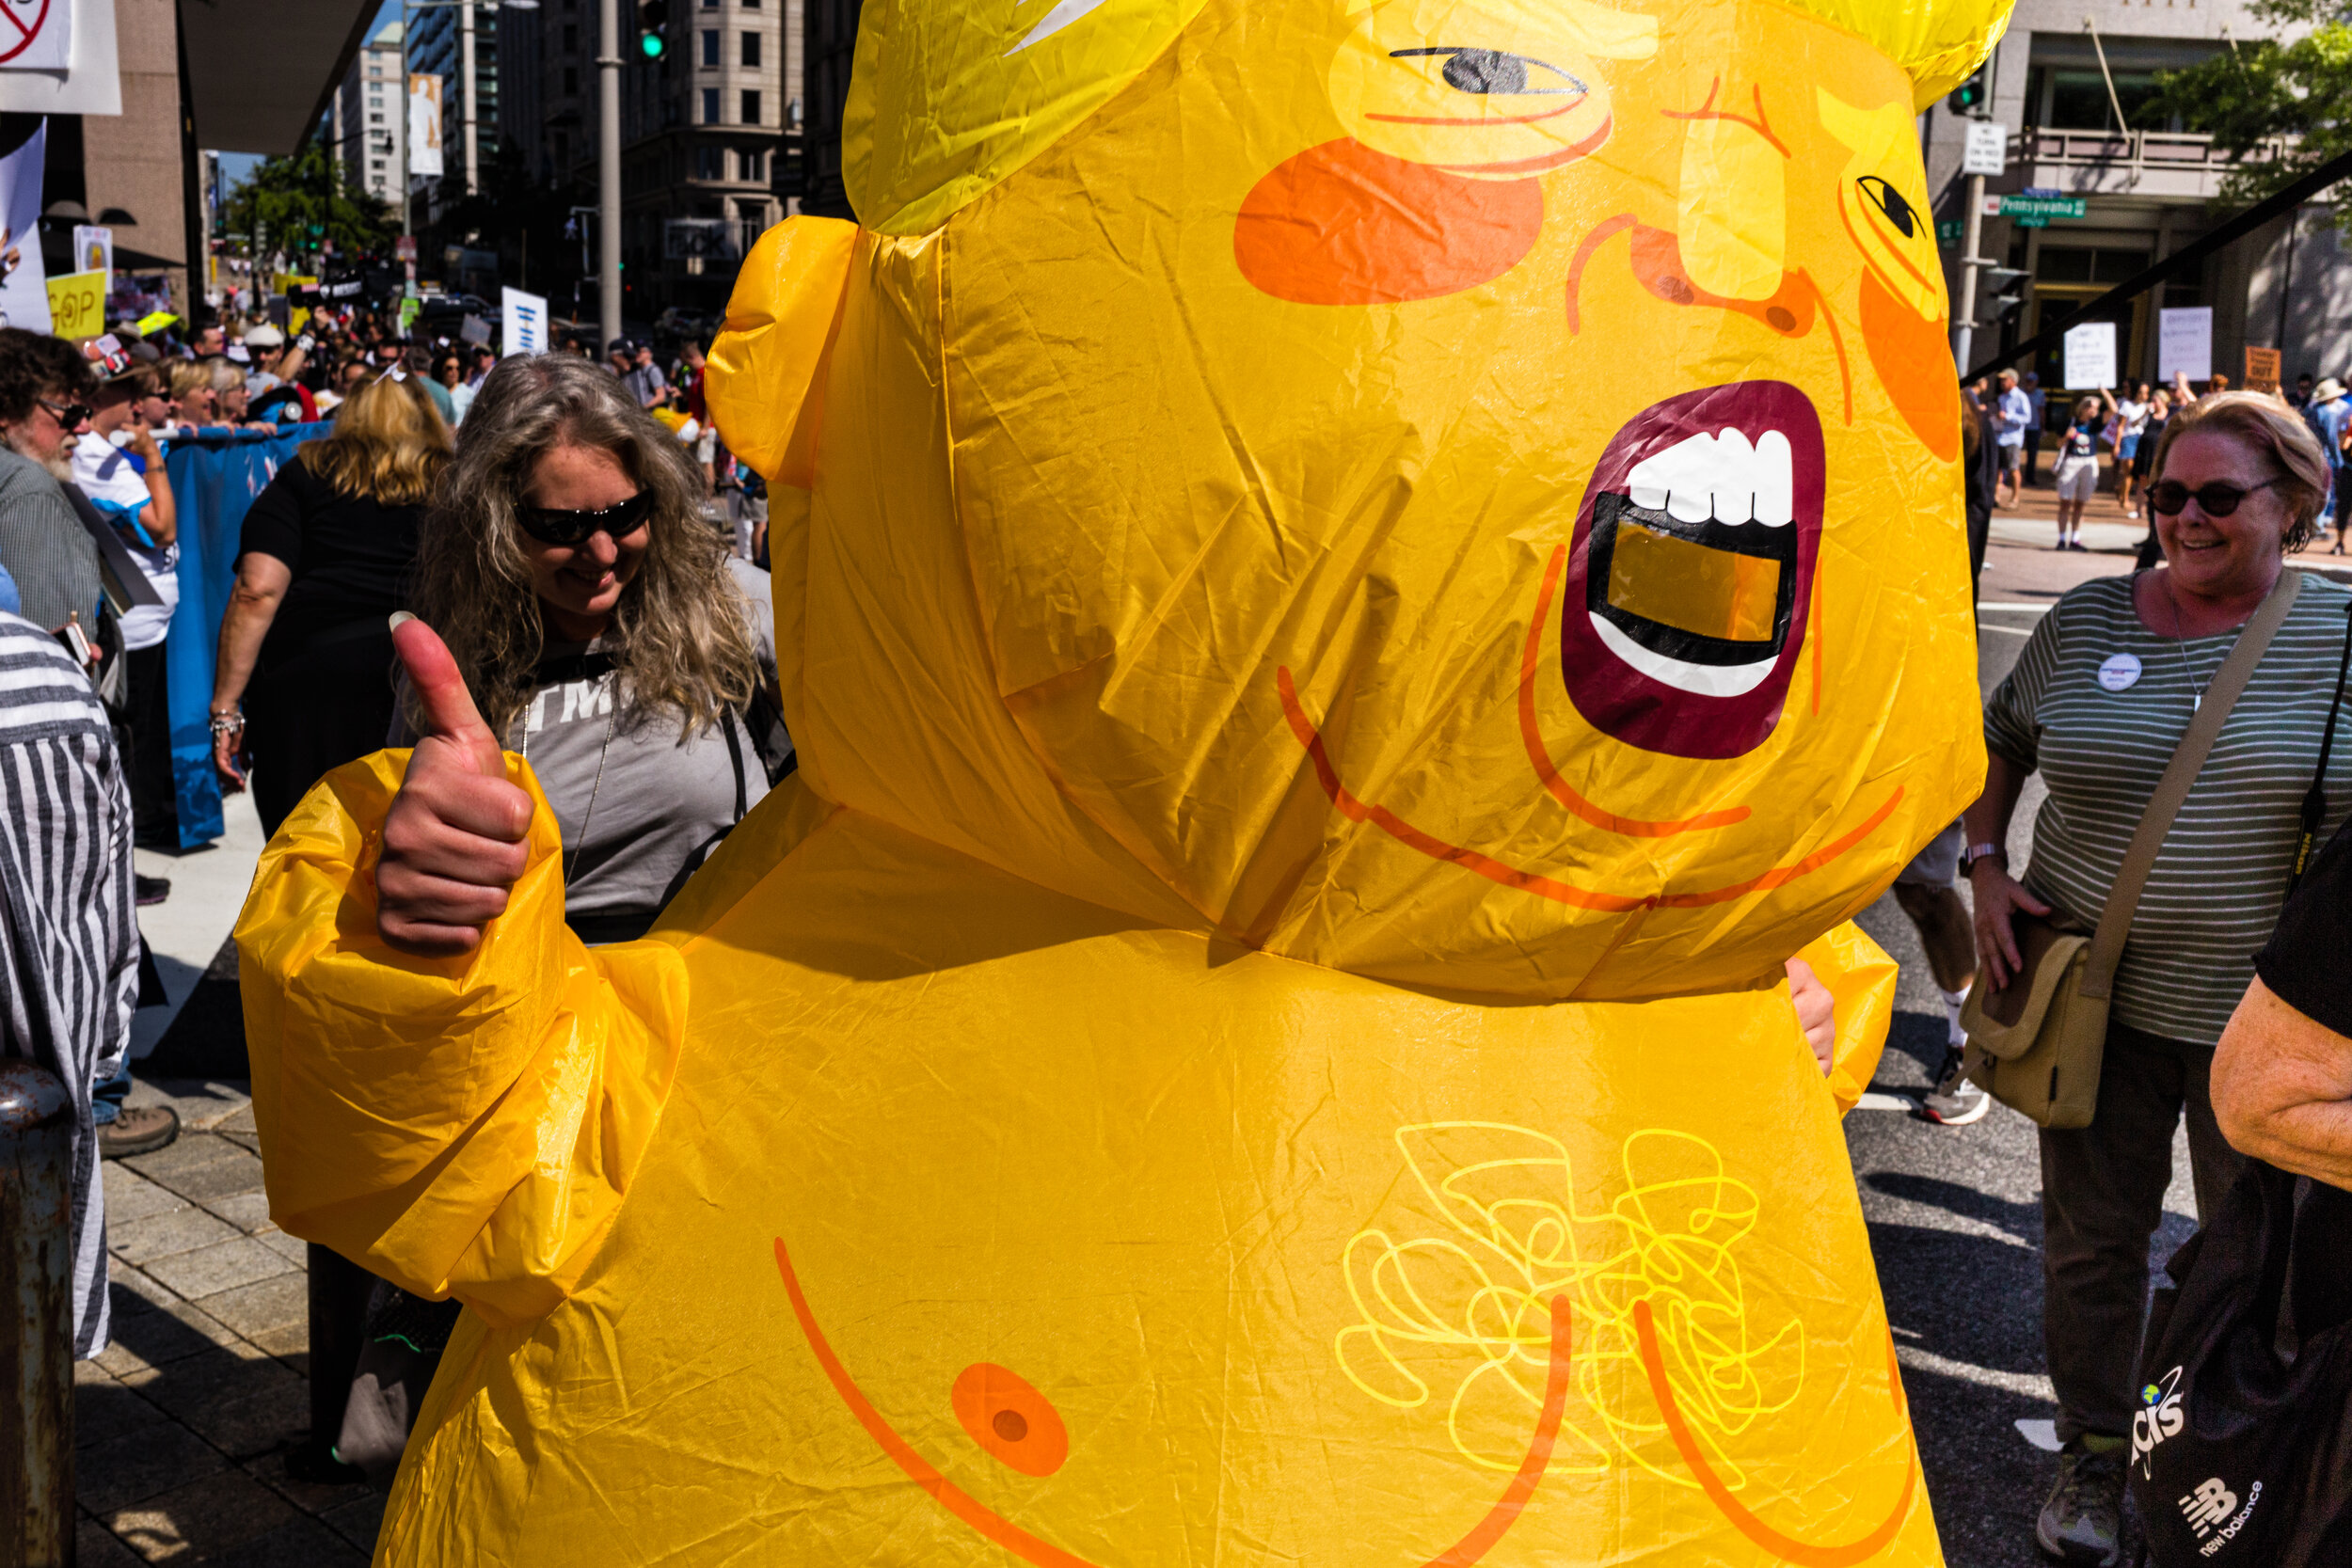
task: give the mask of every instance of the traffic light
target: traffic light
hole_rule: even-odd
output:
[[[2030,275],[2022,269],[1989,265],[1979,270],[1979,285],[1988,296],[1982,303],[1992,313],[1979,321],[1979,325],[1995,325],[2025,302]]]
[[[1989,103],[1991,81],[1991,63],[1989,59],[1949,94],[1947,100],[1948,108],[1956,115],[1969,116],[1984,111]]]
[[[638,8],[639,37],[639,50],[642,57],[650,61],[662,59],[667,50],[666,29],[670,11],[669,0],[643,0]]]

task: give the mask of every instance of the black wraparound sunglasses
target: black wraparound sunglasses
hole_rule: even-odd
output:
[[[597,531],[604,531],[618,539],[635,531],[648,516],[655,499],[650,492],[642,490],[622,502],[600,510],[549,509],[517,505],[516,519],[525,531],[542,542],[564,546],[577,546]]]
[[[2193,495],[2202,513],[2210,516],[2224,517],[2233,515],[2246,495],[2279,483],[2281,480],[2276,478],[2252,486],[2241,487],[2222,482],[2212,482],[2193,490],[2179,482],[2167,480],[2154,484],[2146,493],[2152,510],[2166,515],[2178,515]]]
[[[72,403],[61,406],[44,398],[37,398],[36,402],[56,418],[64,428],[71,430],[89,420],[93,414],[93,409],[86,404]]]

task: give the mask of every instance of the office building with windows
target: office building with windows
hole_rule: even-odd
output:
[[[2085,8],[2060,0],[2021,0],[1991,65],[1989,111],[2009,132],[2007,173],[1987,179],[1979,254],[2028,275],[2010,307],[1980,291],[1973,359],[1982,363],[2217,226],[2212,203],[2229,166],[2210,138],[2178,124],[2145,124],[2158,71],[2185,68],[2274,29],[2248,0],[2164,0]],[[2167,308],[2211,308],[2211,368],[2243,384],[2246,348],[2281,348],[2287,384],[2301,372],[2342,375],[2352,367],[2352,316],[2335,303],[2352,290],[2352,267],[2318,204],[2244,238],[2152,292],[2095,317],[2115,322],[2120,379],[2159,379],[2160,312]],[[1949,293],[1957,310],[1969,183],[1961,167],[1966,119],[1940,102],[1926,116],[1929,185]],[[2019,198],[2039,195],[2082,198],[2081,217],[2019,213]],[[2066,388],[2061,352],[2051,349],[2031,364],[2050,389]]]
[[[441,76],[444,174],[437,193],[437,205],[444,206],[466,191],[464,7],[436,6],[412,8],[408,44],[408,71],[413,73]],[[478,173],[488,171],[498,150],[501,123],[500,31],[492,20],[504,9],[494,0],[478,0],[472,8],[475,157]]]
[[[402,201],[406,126],[403,24],[395,20],[382,28],[365,43],[346,72],[332,103],[329,132],[336,158],[349,173],[352,182],[395,207]]]

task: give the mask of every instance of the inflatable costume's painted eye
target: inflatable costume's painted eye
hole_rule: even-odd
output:
[[[1857,182],[1866,198],[1904,238],[1914,237],[1916,227],[1916,215],[1912,204],[1887,182],[1876,176],[1862,176]]]
[[[1590,89],[1583,81],[1543,61],[1499,51],[1454,46],[1400,49],[1391,52],[1391,57],[1447,56],[1441,78],[1453,88],[1470,94],[1552,95],[1583,95]],[[1529,71],[1531,67],[1544,74],[1531,87]]]

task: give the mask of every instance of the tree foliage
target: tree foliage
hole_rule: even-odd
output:
[[[2209,134],[2234,161],[2219,191],[2221,202],[2233,207],[2252,205],[2352,148],[2352,8],[2343,0],[2260,0],[2251,9],[2254,18],[2280,31],[2311,29],[2288,42],[2272,38],[2238,43],[2188,69],[2158,74],[2156,92],[2133,117],[2142,125],[2159,125],[2175,114],[2186,129]],[[2352,233],[2352,202],[2340,202],[2335,210],[2338,226]],[[2271,155],[2282,137],[2285,150]]]
[[[318,250],[321,240],[332,238],[338,252],[347,256],[388,251],[400,226],[394,210],[338,169],[326,150],[315,138],[292,156],[270,157],[256,166],[247,180],[232,188],[223,205],[220,218],[226,233],[251,236],[258,255],[278,248],[294,257]]]

